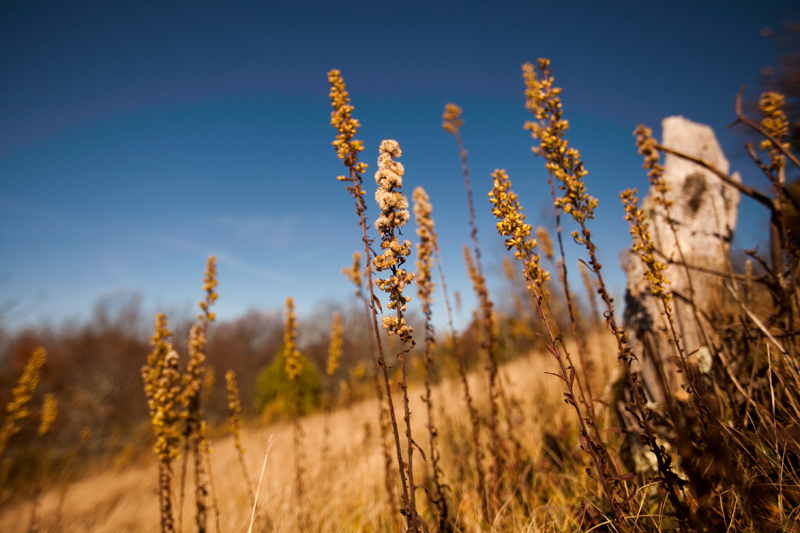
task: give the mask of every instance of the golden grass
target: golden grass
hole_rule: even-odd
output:
[[[543,353],[534,353],[500,368],[508,395],[520,400],[523,418],[516,430],[525,452],[532,458],[532,463],[547,468],[535,484],[535,491],[527,496],[534,510],[529,517],[521,514],[515,500],[504,502],[493,529],[499,531],[575,530],[574,503],[597,488],[595,483],[585,475],[582,463],[589,458],[578,449],[574,417],[563,402],[561,382],[543,372],[555,370],[555,362]],[[323,464],[321,457],[324,425],[322,412],[308,417],[305,425],[307,453],[306,465],[308,484],[303,498],[310,531],[397,531],[401,516],[387,507],[382,476],[383,458],[376,440],[379,431],[373,424],[376,400],[368,400],[331,414],[328,462]],[[118,471],[107,471],[73,483],[68,487],[60,531],[68,532],[155,531],[159,522],[157,461],[153,460]],[[267,426],[244,427],[241,440],[248,451],[246,462],[252,478],[257,479],[271,434],[275,442],[266,467],[254,531],[297,531],[295,502],[292,423],[287,421]],[[432,390],[440,424],[443,469],[456,524],[465,531],[484,531],[477,521],[480,511],[479,497],[470,473],[459,479],[458,473],[469,454],[469,420],[463,407],[461,384],[456,379],[443,382]],[[218,492],[222,531],[247,531],[250,517],[250,498],[242,476],[233,437],[212,442],[211,462]],[[31,501],[19,501],[0,511],[0,531],[11,533],[28,531]],[[38,501],[39,531],[55,531],[54,518],[59,499],[59,487],[43,492]],[[602,388],[616,359],[607,335],[590,344],[606,346],[605,356],[597,353],[596,385]],[[413,429],[423,436],[425,420],[421,385],[409,387]],[[557,451],[545,449],[545,430],[557,436],[575,455],[562,472],[557,466]],[[481,371],[468,377],[483,416],[488,415],[486,381]],[[427,521],[432,520],[430,503],[420,488],[418,495],[420,515]],[[415,475],[427,484],[429,465],[419,461],[415,464]],[[184,508],[184,523],[189,524],[193,508]]]

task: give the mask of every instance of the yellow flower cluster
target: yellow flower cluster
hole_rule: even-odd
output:
[[[50,393],[45,395],[40,425],[37,433],[41,436],[47,435],[53,431],[54,425],[58,414],[57,399],[54,394]]]
[[[284,345],[285,371],[287,376],[290,381],[294,381],[300,373],[301,369],[300,353],[297,347],[296,340],[297,336],[296,325],[296,317],[294,311],[294,305],[292,297],[286,298],[286,318],[284,334]]]
[[[554,257],[554,251],[553,242],[549,233],[545,227],[539,226],[536,230],[536,234],[540,247],[548,260],[552,260]]]
[[[525,122],[525,129],[530,131],[533,138],[540,143],[531,150],[547,160],[546,167],[560,182],[559,189],[564,192],[563,197],[556,199],[556,205],[580,223],[593,218],[593,214],[598,202],[595,198],[589,195],[582,180],[589,173],[584,169],[579,150],[570,147],[565,135],[569,125],[562,115],[562,106],[559,96],[561,89],[553,86],[552,68],[548,59],[538,59],[538,74],[531,63],[523,64],[523,77],[526,88],[526,108],[534,114],[536,121]],[[577,243],[585,244],[584,238],[575,231],[572,235]]]
[[[16,423],[30,416],[30,412],[27,406],[31,399],[40,379],[41,369],[46,359],[46,350],[40,347],[34,350],[27,362],[24,371],[16,385],[12,390],[12,399],[6,406],[6,417],[0,435],[0,456],[1,458],[11,437],[21,430]]]
[[[462,116],[462,109],[457,105],[453,103],[449,103],[445,105],[445,110],[442,117],[443,118],[443,122],[442,126],[445,131],[453,135],[458,135],[461,127],[464,123]]]
[[[333,109],[331,116],[331,124],[338,132],[336,139],[332,144],[336,148],[339,159],[343,161],[345,165],[352,169],[359,175],[366,171],[367,165],[358,161],[358,153],[364,149],[362,142],[354,139],[360,125],[358,121],[352,117],[353,106],[351,105],[344,81],[339,70],[333,69],[328,74],[328,79],[331,86],[330,96]],[[349,179],[343,175],[337,178],[341,181]]]
[[[762,125],[767,132],[778,141],[783,140],[788,134],[788,121],[783,108],[786,100],[782,94],[774,92],[766,92],[761,95],[759,102],[759,106],[762,117]],[[769,150],[769,154],[771,159],[773,168],[778,169],[785,167],[785,158],[779,149],[773,145],[771,141],[765,139],[760,143],[760,148],[764,150]],[[789,148],[788,143],[783,143],[783,148]]]
[[[638,208],[637,189],[627,189],[620,194],[620,198],[624,206],[625,214],[625,219],[629,222],[631,234],[634,238],[633,251],[638,254],[642,261],[647,267],[644,277],[650,284],[651,291],[654,296],[662,300],[669,311],[669,305],[673,296],[667,290],[666,285],[670,283],[663,274],[667,267],[655,258],[655,247],[649,231],[649,224],[645,213]]]
[[[519,204],[517,195],[511,190],[511,182],[505,170],[496,169],[492,174],[493,182],[493,188],[488,195],[493,206],[492,213],[499,221],[496,225],[499,234],[505,236],[505,245],[508,250],[515,249],[514,256],[523,263],[528,283],[534,283],[541,291],[550,274],[539,265],[540,256],[533,251],[537,246],[537,241],[531,237],[532,227],[524,222],[527,216],[522,213],[523,208]]]
[[[360,252],[355,252],[353,255],[353,263],[351,267],[343,267],[342,272],[352,284],[356,287],[355,291],[357,296],[361,296],[361,288],[363,283],[361,275],[361,256]]]
[[[326,370],[328,375],[331,376],[337,371],[339,364],[339,360],[341,356],[342,352],[343,341],[342,337],[343,329],[341,321],[341,315],[337,311],[333,317],[331,336],[328,353],[327,368]]]
[[[186,409],[183,414],[184,418],[188,420],[194,434],[203,448],[207,450],[209,443],[205,436],[205,427],[200,406],[200,393],[206,369],[206,354],[208,325],[215,320],[215,314],[209,310],[219,297],[215,289],[218,285],[215,256],[211,255],[208,259],[203,284],[203,288],[206,293],[205,299],[198,304],[202,312],[198,316],[199,322],[191,326],[188,345],[189,359],[182,380],[184,388],[180,395],[182,404]]]
[[[401,192],[404,167],[393,159],[402,155],[399,145],[396,140],[383,140],[379,147],[378,168],[375,177],[378,187],[375,197],[381,211],[380,215],[376,222],[376,227],[382,237],[381,248],[384,252],[373,259],[373,263],[378,273],[391,269],[391,275],[385,279],[376,279],[376,285],[390,296],[386,308],[406,311],[406,303],[411,299],[402,295],[405,287],[414,279],[414,275],[401,268],[410,254],[412,245],[407,239],[401,245],[394,231],[405,225],[409,219],[408,202]],[[412,330],[401,316],[382,317],[383,327],[389,335],[399,335],[403,341],[409,341]]]
[[[151,421],[157,440],[154,451],[164,461],[168,461],[178,456],[178,446],[180,438],[180,423],[183,417],[178,408],[180,389],[179,356],[168,339],[173,334],[168,328],[167,319],[163,313],[157,313],[155,320],[155,331],[151,341],[153,350],[148,357],[147,363],[142,369]]]
[[[634,131],[636,138],[636,144],[639,154],[644,156],[644,161],[643,168],[648,169],[648,178],[652,186],[658,194],[655,198],[656,202],[668,209],[672,206],[672,202],[667,199],[667,193],[670,189],[663,179],[665,169],[660,163],[660,155],[656,147],[657,143],[652,134],[652,130],[640,123]]]
[[[464,245],[463,250],[464,258],[470,280],[478,297],[484,316],[491,322],[494,315],[491,311],[493,305],[489,297],[488,290],[485,283],[485,279],[478,271],[468,245]],[[478,319],[481,315],[475,309],[475,318]],[[493,329],[493,325],[485,330],[490,332]]]
[[[200,302],[199,305],[203,313],[198,315],[198,319],[208,322],[213,322],[215,319],[215,314],[210,311],[210,306],[214,304],[219,297],[215,289],[218,286],[216,264],[216,259],[214,255],[208,257],[206,271],[204,277],[204,284],[203,289],[206,293],[206,299]]]
[[[432,206],[424,188],[418,186],[413,192],[412,198],[414,202],[413,210],[418,228],[416,232],[420,239],[418,250],[418,258],[416,262],[417,272],[417,293],[423,307],[423,313],[427,316],[430,312],[430,307],[433,302],[431,295],[435,285],[432,281],[431,273],[434,263],[434,252],[436,244],[436,237],[432,215]]]
[[[207,342],[206,329],[202,324],[194,323],[190,330],[188,346],[189,358],[185,371],[182,377],[182,381],[185,387],[181,394],[181,401],[185,407],[190,408],[190,404],[198,397],[202,384],[202,379],[205,369],[205,360],[206,362],[205,350]]]
[[[242,425],[241,414],[242,409],[239,397],[239,390],[237,385],[235,372],[232,370],[228,370],[225,375],[227,392],[228,392],[229,428],[234,437],[234,445],[241,455],[245,452],[241,442],[241,429]]]

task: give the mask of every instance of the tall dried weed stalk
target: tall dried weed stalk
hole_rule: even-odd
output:
[[[461,164],[468,206],[473,259],[466,245],[464,251],[469,276],[478,299],[480,308],[479,323],[481,333],[481,345],[487,356],[488,389],[490,408],[489,428],[490,436],[490,448],[492,459],[491,483],[488,491],[483,494],[483,504],[484,514],[487,519],[494,515],[499,505],[500,478],[501,474],[500,439],[498,427],[499,410],[498,401],[499,392],[498,377],[497,345],[495,335],[496,330],[492,302],[489,296],[488,290],[483,272],[475,218],[474,206],[467,162],[467,152],[463,145],[460,129],[463,124],[462,109],[456,105],[451,103],[446,105],[443,117],[443,129],[456,138]]]
[[[423,187],[416,187],[413,192],[414,212],[417,228],[416,232],[419,238],[417,268],[417,292],[425,319],[425,345],[423,359],[425,371],[425,394],[424,399],[426,406],[429,437],[429,452],[434,485],[435,495],[429,496],[437,511],[438,531],[447,532],[454,530],[450,519],[445,490],[444,477],[441,468],[441,455],[437,441],[438,431],[435,423],[433,401],[431,389],[435,371],[435,362],[433,357],[436,340],[432,317],[433,292],[435,285],[432,280],[432,271],[435,260],[435,252],[437,240],[432,213],[433,208]]]
[[[206,374],[206,354],[208,327],[215,319],[215,314],[211,311],[211,307],[219,297],[216,291],[218,284],[216,270],[216,257],[210,256],[207,261],[203,284],[203,289],[207,296],[199,304],[201,312],[197,317],[198,321],[191,327],[188,347],[189,359],[182,377],[183,390],[181,396],[185,421],[184,430],[184,449],[179,502],[179,533],[181,529],[185,478],[190,451],[194,462],[195,504],[196,508],[195,521],[199,533],[205,532],[207,525],[207,506],[206,499],[208,495],[211,472],[206,470],[205,456],[210,453],[210,445],[206,435],[206,424],[201,403],[204,379]]]
[[[327,389],[324,398],[324,408],[322,462],[324,464],[328,463],[330,429],[330,414],[334,408],[334,384],[333,377],[339,367],[339,361],[342,354],[343,337],[342,339],[343,330],[341,319],[341,314],[337,312],[334,314],[332,322],[330,340],[328,347],[328,358],[326,364],[326,373],[328,377]]]
[[[562,356],[557,337],[543,308],[542,285],[547,278],[547,272],[542,269],[539,263],[539,255],[534,252],[537,243],[531,236],[531,226],[525,223],[525,217],[516,195],[511,189],[511,183],[505,170],[497,170],[492,174],[494,185],[489,195],[494,216],[499,220],[496,225],[499,234],[506,237],[505,244],[507,249],[513,249],[515,258],[521,262],[528,289],[532,294],[538,316],[543,322],[547,335],[547,348],[558,363],[560,374],[555,376],[564,381],[568,392],[564,393],[565,401],[574,408],[580,424],[580,445],[591,457],[595,467],[595,471],[612,506],[612,511],[620,524],[624,527],[622,511],[618,503],[619,499],[608,473],[604,449],[590,433],[588,427],[591,421],[582,411],[576,395],[576,372],[574,367],[568,364]]]
[[[255,505],[255,496],[246,463],[246,451],[241,441],[241,430],[243,423],[241,417],[242,410],[238,385],[236,379],[236,373],[232,370],[228,370],[225,375],[228,400],[228,412],[229,410],[228,425],[229,429],[234,439],[234,445],[237,451],[237,455],[242,471],[243,476],[251,503],[251,505]]]
[[[304,530],[306,517],[304,506],[304,484],[305,464],[304,441],[305,434],[301,423],[302,409],[302,397],[303,391],[298,378],[302,370],[301,355],[297,346],[297,325],[293,299],[289,296],[286,300],[286,317],[284,329],[283,346],[284,369],[288,379],[293,385],[292,389],[293,401],[293,446],[295,457],[295,483],[297,519],[299,529]]]
[[[216,318],[210,308],[217,299],[216,259],[211,255],[207,262],[203,288],[207,295],[199,305],[201,312],[189,335],[189,359],[183,373],[180,368],[180,357],[169,340],[171,336],[166,316],[161,312],[156,315],[154,333],[151,339],[152,350],[142,371],[145,393],[147,398],[151,424],[156,437],[155,452],[159,459],[159,495],[162,532],[181,531],[185,484],[188,456],[193,454],[196,511],[195,522],[199,532],[207,531],[207,499],[210,484],[213,493],[213,478],[210,468],[210,444],[206,435],[206,425],[201,404],[204,382],[208,325]],[[173,473],[172,462],[181,456],[179,446],[183,440],[183,460],[177,506],[178,515],[176,524],[173,500]],[[219,507],[214,503],[215,518],[219,529]]]
[[[58,415],[58,401],[54,394],[48,392],[45,396],[41,410],[41,417],[39,426],[37,432],[39,437],[44,439],[54,431],[56,419]],[[44,478],[47,474],[50,458],[46,455],[41,458],[37,467],[38,472],[36,477],[32,504],[28,531],[32,533],[38,530],[37,525],[37,510],[39,502],[39,498],[43,488]]]
[[[151,424],[156,437],[154,449],[159,461],[159,486],[160,520],[162,533],[171,533],[175,531],[172,482],[173,474],[172,461],[179,456],[182,415],[180,411],[180,383],[179,356],[169,340],[172,334],[168,327],[168,322],[164,313],[158,313],[155,318],[154,333],[150,342],[153,349],[148,357],[147,364],[141,369],[149,408]]]
[[[414,274],[402,268],[411,253],[412,243],[406,239],[401,243],[398,237],[400,230],[409,220],[408,201],[402,192],[404,169],[402,164],[394,160],[402,155],[399,144],[394,140],[383,140],[379,146],[378,169],[374,177],[378,187],[375,197],[381,213],[375,223],[376,228],[381,237],[382,254],[376,256],[372,262],[377,273],[386,272],[389,277],[376,279],[375,283],[389,298],[386,308],[396,313],[382,318],[382,326],[388,336],[397,336],[400,341],[400,351],[397,356],[400,363],[401,377],[400,387],[403,395],[405,430],[407,445],[406,461],[403,465],[399,436],[396,436],[397,453],[400,464],[401,481],[404,489],[404,512],[410,532],[418,532],[420,523],[416,505],[416,488],[413,469],[414,442],[411,431],[411,415],[408,394],[406,355],[414,345],[411,327],[407,325],[404,315],[410,298],[402,292],[414,280]]]
[[[603,442],[600,438],[595,407],[595,396],[593,392],[590,377],[592,370],[591,364],[587,359],[586,354],[588,350],[585,338],[579,327],[579,314],[570,288],[566,257],[563,242],[561,219],[561,212],[556,194],[556,188],[553,178],[554,172],[548,168],[548,182],[550,189],[556,224],[556,233],[560,258],[557,262],[559,269],[559,276],[567,306],[568,314],[580,366],[581,378],[578,382],[579,398],[584,407],[598,442]],[[539,80],[532,64],[527,63],[522,66],[522,75],[525,85],[526,107],[540,122],[548,113],[551,115],[558,114],[559,128],[569,126],[566,121],[560,122],[560,100],[549,102],[553,107],[545,112],[541,104],[544,94],[550,94],[556,99],[561,89],[552,87],[552,79]],[[524,126],[536,140],[537,128],[541,128],[541,123],[527,121]],[[571,356],[562,340],[561,345],[567,360],[571,362]],[[552,251],[551,239],[542,239],[543,243],[550,242],[549,247]],[[538,155],[538,146],[533,146],[532,151]],[[552,260],[553,253],[548,254]],[[604,448],[600,448],[601,455]]]
[[[367,230],[366,205],[364,199],[366,192],[363,188],[362,174],[366,171],[367,165],[358,160],[358,153],[363,150],[363,142],[353,139],[360,125],[352,116],[353,107],[339,70],[333,70],[328,73],[331,90],[330,94],[333,110],[331,117],[331,124],[337,131],[337,136],[333,144],[337,150],[337,154],[349,171],[349,175],[336,177],[339,181],[348,182],[347,189],[353,197],[362,233],[362,239],[365,249],[365,259],[370,268],[366,268],[373,328],[378,350],[378,364],[383,373],[386,396],[395,442],[398,465],[403,491],[403,512],[410,530],[417,532],[417,517],[413,499],[414,495],[410,492],[406,478],[406,470],[408,466],[403,460],[400,443],[400,436],[393,403],[389,376],[384,356],[383,346],[377,318],[379,302],[374,292],[372,264],[378,257],[373,258],[371,247],[373,240],[369,236]],[[378,229],[382,228],[394,233],[390,226],[402,220],[398,213],[382,214],[381,224]],[[404,334],[411,334],[407,327],[399,324],[403,315],[394,317],[398,333],[405,327]],[[389,197],[393,191],[384,191],[383,198]],[[402,314],[402,309],[395,307],[397,313]],[[413,447],[413,441],[409,440],[409,448]],[[391,289],[384,280],[383,285]],[[405,220],[409,219],[406,211]],[[387,155],[390,161],[392,155]],[[384,242],[382,235],[382,247]]]
[[[21,376],[12,390],[12,397],[5,410],[5,419],[0,430],[0,458],[1,460],[11,437],[20,431],[19,423],[30,415],[29,405],[40,379],[41,371],[47,356],[45,349],[40,347],[34,350],[28,360]],[[5,468],[0,467],[0,482],[4,477]]]
[[[597,249],[588,222],[593,219],[598,201],[588,194],[583,179],[587,174],[578,150],[570,146],[565,136],[569,124],[563,117],[563,111],[559,95],[561,90],[553,86],[552,70],[548,60],[540,59],[537,66],[538,74],[530,64],[524,67],[528,99],[527,105],[538,120],[525,123],[532,137],[540,143],[534,147],[534,153],[546,159],[545,167],[556,179],[563,194],[555,200],[556,207],[572,218],[580,229],[571,233],[575,243],[585,248],[589,258],[588,266],[595,276],[598,286],[598,291],[605,305],[606,324],[617,344],[617,356],[624,374],[630,398],[625,409],[633,418],[640,432],[638,440],[644,444],[655,457],[660,475],[660,484],[683,524],[687,524],[691,519],[686,498],[681,496],[681,484],[672,464],[672,457],[657,441],[652,412],[647,406],[648,400],[638,373],[632,368],[632,363],[637,357],[631,350],[628,343],[628,332],[616,322],[613,300],[608,291],[596,253]],[[598,440],[590,441],[588,445],[599,448],[604,445]],[[612,507],[619,509],[618,503],[608,490]],[[620,515],[616,513],[619,524],[623,527]],[[630,489],[626,486],[620,486],[622,492]]]

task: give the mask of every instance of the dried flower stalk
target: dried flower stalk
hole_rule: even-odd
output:
[[[341,314],[337,311],[333,317],[331,335],[328,350],[328,356],[326,368],[326,373],[328,377],[328,381],[324,408],[323,431],[322,463],[326,464],[328,459],[330,428],[330,413],[333,409],[333,392],[334,383],[332,378],[338,369],[342,350],[343,341],[342,336],[343,330],[341,322]]]
[[[564,194],[555,201],[556,207],[572,217],[581,229],[572,233],[573,240],[578,244],[585,247],[589,256],[589,266],[598,281],[598,291],[606,306],[606,322],[617,343],[618,357],[626,376],[631,397],[631,411],[642,431],[640,438],[656,456],[665,492],[682,519],[688,519],[686,503],[677,497],[669,455],[658,445],[650,421],[653,415],[646,407],[646,397],[637,373],[631,369],[631,361],[635,356],[627,345],[628,333],[624,328],[617,325],[614,313],[613,298],[609,295],[596,254],[597,249],[587,222],[593,218],[598,201],[587,193],[583,179],[588,173],[585,169],[578,150],[570,146],[565,137],[569,124],[563,117],[562,105],[559,96],[561,89],[553,87],[553,78],[549,60],[541,58],[538,62],[539,77],[531,64],[524,65],[528,99],[526,105],[538,120],[526,123],[526,127],[539,144],[533,148],[534,152],[546,159],[545,167],[559,181],[559,188]],[[611,500],[619,525],[623,528],[616,500]]]
[[[493,172],[494,186],[489,195],[493,207],[492,212],[499,221],[496,225],[499,234],[506,237],[505,244],[508,250],[514,249],[514,257],[523,264],[528,289],[533,295],[537,313],[545,325],[549,342],[546,346],[559,364],[560,377],[566,384],[568,391],[565,395],[565,402],[575,409],[580,425],[580,440],[582,448],[589,453],[592,458],[597,473],[617,520],[621,522],[622,513],[619,507],[618,500],[608,479],[606,469],[603,464],[604,449],[601,442],[594,440],[589,434],[585,420],[573,388],[575,380],[575,369],[571,366],[567,366],[562,358],[552,329],[542,306],[541,284],[546,277],[539,265],[539,256],[533,252],[537,242],[531,238],[531,226],[525,223],[525,218],[516,196],[510,188],[511,183],[504,169]]]
[[[255,505],[255,496],[253,492],[252,483],[248,471],[245,458],[245,449],[242,444],[241,439],[241,429],[242,425],[241,414],[242,409],[239,397],[239,389],[236,380],[236,373],[232,370],[228,370],[225,376],[228,395],[228,408],[229,412],[228,425],[230,431],[234,438],[234,445],[236,449],[242,471],[246,484],[251,503],[251,505]]]
[[[12,390],[12,399],[6,406],[6,416],[0,434],[0,458],[2,458],[10,438],[21,430],[17,424],[29,416],[30,412],[27,406],[31,399],[40,379],[41,371],[47,355],[45,349],[40,347],[34,350],[27,362],[25,368],[16,385]]]
[[[377,272],[389,272],[388,278],[378,278],[374,281],[378,288],[387,293],[389,300],[386,307],[395,311],[395,315],[383,316],[382,325],[388,336],[397,336],[400,341],[400,351],[397,356],[401,367],[401,381],[400,386],[403,394],[405,430],[407,442],[407,463],[403,464],[398,435],[396,435],[397,452],[400,463],[401,479],[408,478],[408,484],[404,483],[404,512],[410,531],[416,533],[419,528],[419,518],[417,514],[413,466],[414,443],[412,438],[409,401],[407,387],[406,353],[413,347],[412,328],[405,323],[404,313],[410,297],[404,296],[403,289],[414,280],[414,274],[402,268],[411,252],[412,243],[406,240],[401,244],[396,234],[409,221],[408,201],[401,191],[404,172],[402,164],[393,160],[403,155],[396,140],[383,140],[379,146],[378,169],[375,175],[375,180],[378,185],[375,197],[381,212],[375,224],[376,228],[381,236],[381,248],[384,252],[373,259],[373,265]]]
[[[305,530],[305,515],[303,507],[304,487],[303,475],[305,471],[304,465],[305,459],[303,442],[305,435],[301,422],[302,411],[301,407],[302,391],[298,378],[302,369],[302,363],[300,359],[300,353],[296,343],[297,335],[296,316],[294,312],[294,303],[291,297],[286,298],[286,317],[284,329],[283,346],[284,367],[288,380],[294,383],[294,404],[293,445],[295,456],[295,485],[297,505],[298,526],[300,530]]]
[[[216,272],[216,260],[213,255],[208,257],[203,286],[206,296],[199,304],[201,312],[197,316],[198,322],[191,327],[189,339],[189,360],[182,377],[183,389],[180,398],[184,408],[185,425],[184,430],[184,450],[179,501],[178,524],[178,531],[182,531],[182,516],[186,467],[190,451],[194,461],[195,503],[196,507],[195,520],[199,533],[205,532],[207,527],[207,500],[210,471],[206,471],[203,455],[211,452],[206,433],[206,425],[201,403],[203,386],[206,370],[206,357],[207,335],[209,324],[214,321],[215,315],[210,309],[219,297],[216,291],[218,284]]]
[[[413,210],[418,228],[416,232],[419,238],[417,268],[417,292],[425,319],[425,348],[423,361],[425,369],[425,400],[427,412],[431,463],[436,494],[432,499],[438,513],[438,524],[440,532],[452,531],[453,527],[450,521],[441,466],[441,456],[437,443],[438,431],[435,424],[431,390],[434,368],[433,352],[435,345],[435,332],[432,322],[432,293],[435,285],[432,281],[432,268],[435,260],[434,255],[437,240],[432,215],[433,208],[423,187],[416,187],[413,193],[414,206]]]
[[[337,136],[333,144],[340,159],[349,170],[349,176],[337,176],[338,181],[350,182],[346,188],[354,198],[356,210],[362,232],[362,239],[365,249],[365,259],[369,265],[372,254],[370,246],[373,241],[367,234],[366,205],[364,201],[365,192],[362,185],[362,175],[368,166],[358,160],[358,152],[363,151],[363,142],[353,139],[359,126],[358,121],[352,118],[352,107],[344,82],[339,71],[334,69],[327,74],[331,87],[330,97],[334,110],[331,115],[331,124],[337,131]],[[372,268],[368,268],[367,273],[370,295],[369,300],[372,317],[373,329],[378,349],[378,365],[382,369],[389,413],[396,445],[400,476],[404,494],[408,494],[408,488],[405,477],[397,423],[395,415],[388,372],[385,362],[383,347],[377,317],[376,297],[374,292]],[[413,518],[406,514],[406,519],[413,522]]]
[[[152,351],[148,357],[147,363],[142,369],[151,422],[156,438],[154,450],[159,459],[159,494],[161,525],[162,533],[171,533],[175,531],[172,503],[172,462],[179,454],[178,448],[181,434],[180,427],[183,417],[179,409],[181,389],[180,385],[179,356],[168,339],[173,334],[168,328],[167,317],[162,313],[158,313],[155,319],[154,334],[151,339]]]
[[[474,207],[467,163],[467,152],[464,148],[459,128],[464,124],[460,106],[450,103],[445,106],[443,117],[443,129],[456,138],[461,164],[467,198],[474,258],[474,263],[471,257],[467,260],[468,272],[480,304],[481,317],[479,323],[483,332],[482,347],[487,355],[488,388],[490,404],[490,429],[492,462],[492,472],[491,491],[485,495],[484,514],[489,518],[489,505],[495,511],[499,504],[500,466],[500,447],[498,427],[498,403],[497,364],[493,304],[489,296],[481,263],[481,255],[477,235],[477,227],[475,221]],[[465,259],[469,256],[468,249],[465,248]]]

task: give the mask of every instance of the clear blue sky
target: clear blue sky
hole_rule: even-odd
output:
[[[233,318],[251,308],[274,308],[293,295],[302,314],[325,300],[343,300],[352,294],[339,272],[361,245],[352,201],[335,177],[343,169],[333,150],[326,71],[338,67],[347,82],[366,148],[362,157],[370,166],[365,184],[371,200],[378,143],[385,138],[397,139],[403,149],[407,192],[422,184],[430,195],[451,286],[470,294],[460,250],[468,242],[467,211],[454,139],[440,129],[444,103],[454,100],[465,109],[463,136],[468,148],[487,272],[497,272],[503,250],[485,197],[493,168],[506,168],[533,224],[549,223],[551,215],[543,163],[531,154],[520,65],[549,56],[571,125],[569,139],[584,154],[589,192],[601,200],[595,227],[607,271],[619,291],[623,286],[617,254],[630,244],[618,197],[621,188],[647,185],[631,132],[640,121],[660,131],[660,119],[676,113],[713,126],[731,162],[749,184],[764,184],[741,150],[742,138],[724,127],[733,120],[733,98],[743,82],[755,96],[761,68],[774,63],[781,50],[758,34],[766,24],[778,28],[792,2],[428,2],[135,2],[4,2],[0,12],[0,303],[16,302],[6,319],[6,327],[88,317],[96,298],[123,290],[141,291],[147,310],[193,304],[199,299],[206,256],[219,256],[220,318]],[[761,210],[744,199],[738,239],[751,245],[765,229]],[[374,221],[378,209],[371,201],[369,214]]]

